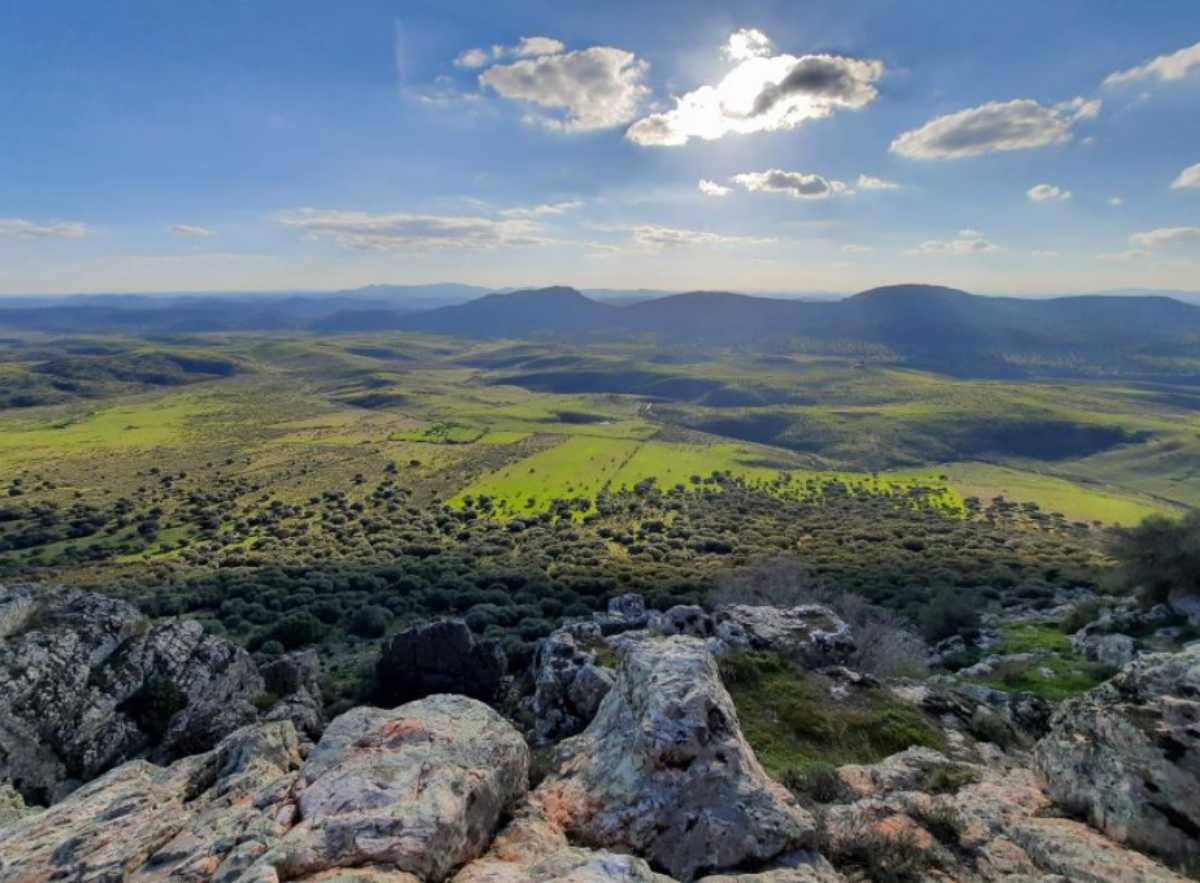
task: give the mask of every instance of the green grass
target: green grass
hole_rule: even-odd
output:
[[[1011,623],[1003,627],[1000,640],[995,649],[998,654],[1038,654],[1033,660],[1016,664],[1002,664],[999,671],[984,679],[984,683],[1005,691],[1029,692],[1052,701],[1066,699],[1092,689],[1108,677],[1111,673],[1077,655],[1073,650],[1069,638],[1062,632],[1057,623],[1050,622]]]
[[[834,700],[808,675],[777,655],[754,651],[741,651],[721,661],[722,677],[734,701],[743,733],[767,772],[777,779],[789,771],[801,771],[819,764],[873,763],[914,745],[945,749],[945,736],[933,721],[919,709],[878,690],[862,691],[844,699]]]

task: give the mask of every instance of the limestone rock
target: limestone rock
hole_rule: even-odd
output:
[[[69,798],[45,811],[0,829],[0,880],[4,883],[39,883],[50,879],[95,883],[127,879],[141,881],[209,880],[237,852],[253,845],[256,835],[263,840],[276,838],[283,830],[268,811],[259,789],[276,787],[300,761],[295,731],[288,721],[244,728],[226,737],[214,750],[178,761],[165,769],[139,759],[124,764],[74,792]]]
[[[559,771],[541,784],[532,799],[546,818],[555,820],[573,840],[637,854],[681,880],[689,881],[702,874],[765,862],[784,852],[809,845],[814,832],[813,820],[785,789],[767,777],[741,734],[732,701],[720,681],[715,661],[700,640],[680,636],[632,643],[626,647],[616,683],[585,732],[559,747]]]
[[[195,621],[152,623],[134,607],[116,599],[69,589],[42,587],[18,587],[0,590],[0,608],[7,635],[0,644],[0,774],[30,801],[48,804],[126,759],[146,755],[163,761],[211,748],[225,735],[258,718],[252,700],[264,686],[249,654],[229,641],[206,635]]]
[[[595,654],[573,636],[569,630],[558,629],[540,642],[533,661],[534,691],[530,704],[535,719],[534,736],[539,743],[556,740],[578,733],[592,720],[603,698],[612,687],[613,677],[611,671],[595,665]]]
[[[464,621],[446,620],[418,625],[392,637],[383,650],[376,666],[380,695],[387,704],[398,704],[440,693],[460,694],[486,702],[494,702],[500,694],[507,670],[507,658],[499,643],[491,640],[478,641]]]
[[[844,664],[855,650],[849,626],[830,609],[819,605],[806,605],[788,608],[741,605],[728,605],[720,608],[713,615],[716,634],[724,644],[734,649],[745,648],[773,651],[809,668],[815,668]]]
[[[1138,651],[1137,641],[1129,635],[1116,633],[1105,633],[1088,626],[1073,635],[1071,640],[1073,649],[1085,658],[1114,669],[1122,668],[1134,659]]]
[[[1115,677],[1086,694],[1064,702],[1052,717],[1049,733],[1036,745],[1035,760],[1050,795],[1070,812],[1084,816],[1114,839],[1179,862],[1200,859],[1200,698],[1200,644],[1193,644],[1180,653],[1145,654],[1137,658]]]
[[[361,706],[334,719],[303,766],[297,786],[299,822],[258,863],[273,868],[280,879],[290,880],[333,869],[376,865],[431,881],[444,880],[452,870],[482,853],[490,841],[499,819],[528,788],[529,749],[514,727],[484,704],[464,696],[434,695],[389,711]]]

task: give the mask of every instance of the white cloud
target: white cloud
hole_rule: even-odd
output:
[[[174,224],[167,228],[169,232],[178,235],[194,237],[210,237],[215,235],[215,231],[205,227],[187,224]]]
[[[911,255],[930,254],[967,255],[996,251],[998,247],[987,239],[981,231],[968,228],[959,231],[956,238],[948,240],[927,240],[915,249],[910,249],[906,253]]]
[[[1037,202],[1060,202],[1069,201],[1072,197],[1071,191],[1062,189],[1057,186],[1043,183],[1033,186],[1026,191],[1026,195],[1029,200]]]
[[[1104,86],[1113,86],[1141,80],[1153,78],[1163,81],[1176,80],[1185,77],[1194,69],[1200,68],[1200,42],[1170,54],[1159,56],[1139,66],[1111,74],[1104,80]]]
[[[25,239],[56,238],[78,238],[88,235],[90,229],[86,224],[76,221],[53,222],[45,224],[39,224],[25,219],[13,218],[0,218],[0,239],[8,238]]]
[[[533,57],[560,53],[565,49],[565,45],[557,39],[541,36],[522,37],[516,47],[511,50],[512,54],[521,57]]]
[[[707,179],[700,179],[698,183],[698,188],[700,192],[707,196],[722,197],[727,195],[731,192],[731,188]]]
[[[874,251],[873,247],[859,244],[849,243],[841,245],[841,253],[852,255],[866,254]]]
[[[1126,262],[1150,258],[1152,254],[1148,251],[1139,249],[1132,249],[1114,253],[1103,253],[1096,256],[1099,260]]]
[[[1200,187],[1200,162],[1183,170],[1173,182],[1171,186],[1172,189],[1193,188]]]
[[[1072,126],[1078,120],[1094,118],[1099,112],[1101,101],[1078,98],[1047,108],[1032,99],[1019,99],[1006,102],[993,102],[934,118],[918,128],[901,134],[891,144],[891,151],[913,159],[952,159],[974,156],[996,151],[1008,151],[1035,148],[1064,143],[1072,139]]]
[[[648,65],[626,50],[610,47],[593,47],[587,49],[523,59],[507,65],[496,65],[479,76],[480,83],[491,88],[505,98],[524,101],[562,112],[560,117],[532,113],[525,118],[529,122],[564,131],[585,131],[610,127],[630,120],[637,114],[640,102],[649,91],[642,81]]]
[[[688,229],[646,224],[635,226],[632,230],[634,242],[639,248],[656,252],[671,248],[705,246],[760,245],[772,243],[774,239],[728,235]]]
[[[477,48],[466,49],[456,57],[454,61],[455,66],[466,68],[478,68],[483,66],[489,62],[492,56],[488,50]]]
[[[406,213],[372,214],[365,212],[304,208],[280,213],[276,220],[285,226],[305,233],[314,238],[331,238],[341,246],[362,250],[420,250],[432,248],[457,248],[484,249],[502,246],[537,245],[550,243],[538,225],[528,220],[424,215]]]
[[[523,58],[560,53],[565,48],[563,43],[557,39],[541,36],[522,37],[516,46],[494,45],[490,49],[472,48],[465,50],[454,59],[455,66],[474,69],[482,67],[492,61],[507,57],[516,57]]]
[[[736,61],[743,61],[750,58],[769,56],[773,49],[773,45],[769,38],[761,31],[756,29],[741,29],[731,35],[726,45],[722,49],[722,53],[729,59]]]
[[[864,174],[859,174],[857,181],[857,185],[860,189],[867,190],[895,190],[900,189],[900,184],[889,180]]]
[[[717,85],[705,85],[674,98],[675,107],[637,120],[626,132],[626,137],[642,146],[680,146],[692,139],[717,140],[727,135],[790,130],[809,120],[829,117],[836,109],[860,109],[878,96],[874,83],[884,75],[882,61],[821,54],[796,57],[788,54],[769,56],[770,43],[761,32],[738,31],[723,51],[736,64]]]
[[[827,179],[819,175],[774,169],[761,172],[751,172],[734,175],[731,180],[747,191],[785,193],[796,198],[811,199],[824,199],[833,195],[853,193],[844,182]]]
[[[1196,241],[1200,242],[1200,227],[1189,226],[1183,227],[1159,228],[1149,231],[1136,233],[1131,236],[1130,240],[1132,244],[1142,249],[1149,250],[1161,247]]]
[[[561,215],[574,210],[582,206],[583,202],[579,200],[569,200],[560,202],[541,204],[530,207],[505,209],[499,213],[506,217],[540,217],[550,215]]]
[[[1060,253],[1054,250],[1036,249],[1031,252],[1031,255],[1035,257],[1048,258],[1056,257],[1060,256]]]
[[[1114,207],[1119,207],[1123,205],[1124,201],[1122,197],[1118,196],[1112,196],[1107,201],[1108,205]]]

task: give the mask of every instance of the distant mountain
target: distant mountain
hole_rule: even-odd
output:
[[[586,297],[575,289],[563,287],[551,287],[505,294],[490,294],[463,305],[445,307],[401,318],[398,326],[404,330],[482,338],[527,336],[541,332],[578,333],[611,327],[613,316],[623,308],[599,303]]]

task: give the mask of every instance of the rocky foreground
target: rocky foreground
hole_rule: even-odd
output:
[[[768,777],[746,741],[713,654],[730,645],[773,642],[824,666],[841,653],[850,637],[833,615],[818,608],[682,611],[652,629],[608,629],[619,660],[614,675],[582,647],[597,631],[589,623],[547,641],[538,664],[542,730],[580,729],[556,746],[549,774],[530,790],[531,748],[511,723],[483,702],[460,695],[432,695],[389,710],[358,707],[329,722],[315,745],[306,738],[302,677],[273,721],[238,705],[242,690],[268,688],[262,673],[208,645],[185,624],[139,627],[116,643],[120,652],[96,653],[112,623],[64,620],[86,600],[72,593],[54,623],[31,620],[27,608],[0,607],[9,684],[28,686],[53,666],[81,666],[73,696],[43,696],[30,689],[0,698],[3,763],[28,778],[67,758],[103,757],[147,738],[145,714],[130,711],[129,699],[145,689],[148,655],[172,661],[198,700],[189,715],[245,715],[252,719],[205,750],[161,766],[142,758],[118,765],[44,810],[27,809],[12,788],[0,786],[0,881],[212,881],[353,883],[615,881],[735,883],[832,883],[853,880],[978,881],[1175,881],[1187,879],[1169,868],[1200,858],[1200,644],[1178,653],[1141,654],[1108,684],[1058,707],[1048,724],[1013,701],[995,712],[962,694],[913,685],[898,690],[940,717],[950,736],[946,753],[915,747],[871,766],[841,766],[816,799],[799,796]],[[998,721],[1013,738],[977,739]],[[173,715],[154,754],[170,753]],[[647,616],[637,609],[615,614],[628,620]],[[593,686],[572,691],[576,677]]]

